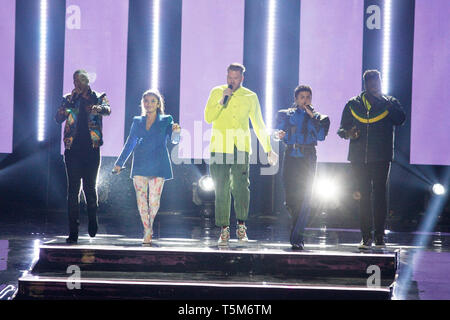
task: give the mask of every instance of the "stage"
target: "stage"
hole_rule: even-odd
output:
[[[140,245],[141,239],[131,239],[120,236],[100,235],[93,240],[87,237],[80,240],[78,245],[65,245],[64,239],[58,238],[43,243],[39,248],[39,258],[31,270],[19,279],[18,299],[169,299],[197,300],[214,299],[268,299],[272,300],[299,299],[390,299],[397,269],[399,251],[390,249],[361,253],[350,244],[337,248],[333,246],[308,245],[303,252],[292,251],[288,243],[251,240],[244,245],[232,240],[227,248],[218,247],[215,240],[206,240],[163,238],[155,240],[151,247]],[[368,266],[380,267],[381,282],[376,286],[368,286]],[[74,271],[79,270],[79,279],[73,280]]]
[[[122,226],[108,224],[106,218],[101,215],[99,235],[92,239],[86,233],[86,218],[82,216],[79,242],[75,245],[67,245],[64,239],[65,217],[45,221],[37,219],[20,224],[4,222],[0,227],[2,256],[0,260],[4,265],[0,272],[0,299],[50,300],[55,299],[125,299],[210,301],[243,300],[281,301],[307,299],[450,299],[449,284],[445,277],[446,267],[449,260],[450,233],[430,233],[428,242],[422,247],[415,246],[415,239],[422,235],[415,232],[386,232],[386,248],[361,252],[358,248],[360,234],[358,229],[306,228],[306,251],[293,251],[288,241],[288,229],[286,224],[255,217],[250,218],[248,225],[249,242],[245,244],[238,243],[232,230],[232,237],[228,247],[221,248],[217,247],[218,231],[214,228],[204,228],[202,220],[187,216],[162,213],[156,221],[153,246],[142,246],[139,232],[120,233]],[[380,282],[376,283],[373,269],[367,270],[371,266],[379,266]],[[399,279],[406,276],[406,282],[400,284]],[[425,257],[416,260],[419,251]]]

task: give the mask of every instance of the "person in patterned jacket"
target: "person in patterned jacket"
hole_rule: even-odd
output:
[[[89,85],[89,80],[87,72],[83,70],[78,70],[73,74],[74,88],[71,93],[64,95],[62,102],[55,115],[56,122],[60,124],[65,121],[64,134],[63,138],[65,147],[64,158],[68,184],[67,198],[68,204],[69,230],[69,236],[66,240],[67,243],[76,243],[78,239],[79,213],[79,197],[81,184],[83,180],[83,190],[86,198],[89,221],[88,231],[91,237],[95,237],[98,229],[97,214],[98,202],[96,186],[97,176],[100,164],[100,147],[103,143],[102,130],[102,117],[110,115],[111,109],[105,93],[99,93],[92,90]]]

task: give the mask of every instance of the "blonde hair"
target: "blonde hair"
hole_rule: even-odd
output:
[[[157,113],[162,114],[164,114],[164,107],[165,109],[164,99],[163,97],[157,89],[149,89],[143,93],[141,100],[141,116],[145,116],[146,114],[146,110],[144,104],[144,98],[147,96],[151,95],[157,98],[159,103],[159,107],[157,109]]]

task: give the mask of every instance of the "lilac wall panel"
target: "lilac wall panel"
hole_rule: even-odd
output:
[[[313,93],[313,105],[321,113],[329,115],[331,122],[329,134],[325,141],[318,144],[318,162],[347,162],[348,142],[338,137],[336,133],[338,129],[342,111],[346,103],[350,98],[359,94],[361,89],[363,38],[364,0],[302,0],[301,5],[300,34],[300,60],[299,83],[312,86]]]
[[[450,78],[450,20],[448,16],[450,11],[450,0],[416,0],[415,7],[414,51],[412,97],[411,130],[411,145],[410,160],[411,164],[450,165],[450,145],[449,141],[450,113],[450,92],[449,88]]]
[[[111,0],[67,0],[66,9],[65,59],[64,68],[64,93],[70,92],[73,88],[72,73],[78,69],[86,69],[90,75],[91,86],[95,91],[106,92],[112,109],[112,115],[104,118],[103,125],[104,143],[102,150],[102,156],[117,156],[122,149],[124,137],[125,102],[128,24],[128,14],[129,0],[115,0],[113,5]]]
[[[0,153],[12,153],[13,126],[14,80],[14,62],[15,40],[15,14],[16,0],[0,0],[0,42],[2,45],[2,49],[0,52],[0,84],[1,88],[0,93]]]
[[[207,131],[212,127],[203,120],[204,110],[211,88],[226,83],[226,67],[233,62],[243,63],[244,23],[245,0],[183,0],[182,9],[182,33],[180,91],[180,123],[183,129],[179,152],[179,158],[197,158],[208,157],[208,148],[210,135]]]

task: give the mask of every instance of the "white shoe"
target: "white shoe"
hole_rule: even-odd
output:
[[[246,232],[247,227],[243,224],[238,224],[237,230],[236,231],[236,235],[238,239],[239,242],[248,242],[248,238]]]
[[[221,246],[227,246],[230,238],[230,230],[229,226],[226,227],[221,229],[221,233],[218,241],[218,245]]]

